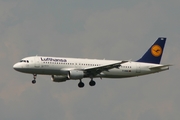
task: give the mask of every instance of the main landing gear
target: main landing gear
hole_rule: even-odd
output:
[[[79,88],[83,88],[84,86],[84,84],[80,78],[80,81],[78,85]]]
[[[89,83],[90,86],[95,86],[96,84],[96,83],[92,78],[91,81]]]
[[[81,78],[79,84],[78,82],[78,87],[81,88],[82,88],[86,85],[82,82]],[[92,78],[91,81],[89,83],[90,86],[95,86],[96,84],[96,83]]]
[[[34,80],[32,80],[32,84],[35,84],[36,82],[37,74],[33,74],[33,76]]]

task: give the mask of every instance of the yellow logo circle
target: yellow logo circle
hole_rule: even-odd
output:
[[[156,57],[159,57],[162,53],[162,48],[158,45],[154,45],[153,47],[152,45],[151,51],[152,55]]]

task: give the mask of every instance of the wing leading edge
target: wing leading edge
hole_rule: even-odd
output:
[[[95,75],[99,74],[104,71],[109,71],[110,69],[117,68],[118,69],[121,65],[122,64],[129,62],[130,61],[122,61],[120,62],[119,62],[111,64],[100,66],[94,67],[86,68],[82,71],[86,72],[86,74],[88,74],[90,76],[97,76]]]

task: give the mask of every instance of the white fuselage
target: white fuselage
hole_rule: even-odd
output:
[[[13,67],[18,71],[25,73],[35,74],[52,75],[67,75],[69,71],[74,70],[82,70],[86,68],[90,68],[99,66],[103,66],[119,62],[120,61],[110,60],[106,60],[88,59],[70,58],[66,58],[60,57],[62,58],[54,57],[34,56],[32,57],[28,57],[23,59],[19,62],[14,65]],[[103,71],[95,77],[114,78],[121,78],[137,76],[149,74],[158,72],[166,70],[170,69],[169,68],[168,66],[163,67],[159,69],[151,69],[149,68],[163,66],[160,64],[156,64],[137,62],[129,61],[129,62],[122,64],[119,68],[115,68],[105,71]]]

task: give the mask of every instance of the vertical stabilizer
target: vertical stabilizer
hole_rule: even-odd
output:
[[[143,57],[138,60],[137,61],[137,62],[141,62],[150,63],[160,64],[161,59],[163,52],[166,41],[166,38],[161,37],[156,40],[156,41],[149,49],[143,56],[141,56]]]

